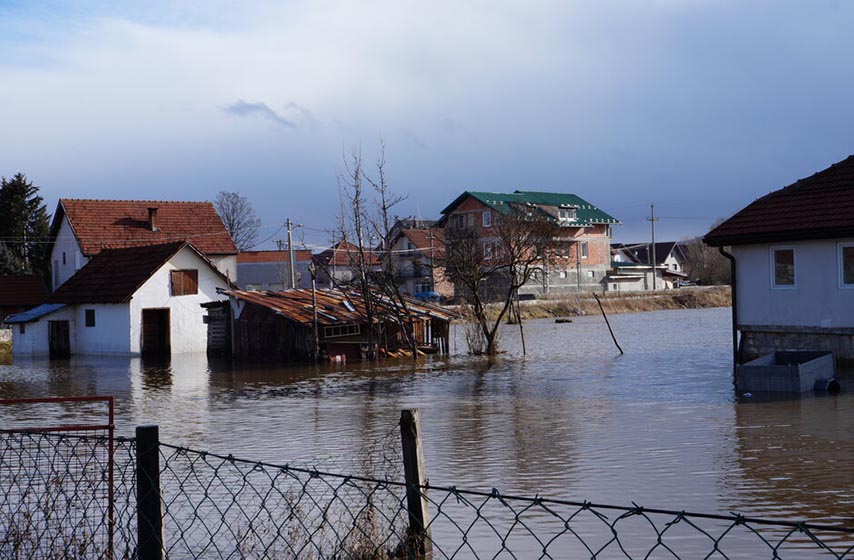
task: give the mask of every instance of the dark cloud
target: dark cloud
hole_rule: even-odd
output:
[[[231,115],[242,117],[259,117],[267,120],[278,126],[286,128],[295,129],[296,124],[284,116],[271,109],[265,102],[250,102],[240,99],[238,101],[227,106],[223,107],[223,111]]]

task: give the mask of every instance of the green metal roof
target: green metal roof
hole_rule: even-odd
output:
[[[442,210],[442,215],[450,212],[469,195],[485,205],[503,214],[509,213],[512,204],[520,205],[529,204],[540,206],[565,207],[572,207],[577,209],[576,220],[572,222],[572,226],[589,226],[601,224],[620,224],[620,221],[575,194],[528,191],[518,190],[512,193],[503,193],[467,191],[455,199],[449,206]]]

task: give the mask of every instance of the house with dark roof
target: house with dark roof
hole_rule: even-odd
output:
[[[601,290],[611,266],[611,227],[622,223],[609,214],[575,194],[526,191],[518,190],[512,193],[501,193],[468,191],[461,194],[442,211],[443,217],[440,223],[446,228],[473,228],[477,233],[483,248],[483,256],[485,260],[491,259],[496,247],[494,224],[503,216],[508,214],[515,208],[524,208],[532,217],[556,223],[560,228],[560,236],[555,261],[544,267],[538,276],[520,289],[520,295],[538,295],[596,289]]]
[[[717,248],[732,261],[733,272],[733,333],[736,360],[741,362],[775,350],[833,350],[839,362],[854,362],[854,155],[817,173],[758,199],[710,231],[702,241]],[[742,336],[736,345],[738,331]]]
[[[0,275],[0,323],[3,323],[3,319],[11,314],[18,313],[43,303],[48,295],[43,279],[37,275]]]
[[[263,250],[259,251],[242,251],[237,255],[238,286],[242,289],[264,291],[270,290],[278,291],[290,288],[291,272],[290,253],[286,250]],[[311,279],[309,267],[312,261],[312,253],[307,250],[294,250],[295,264],[294,272],[295,288],[311,288]]]
[[[221,297],[216,292],[233,286],[225,275],[207,258],[191,244],[183,241],[162,244],[105,249],[92,256],[86,264],[46,299],[45,303],[28,311],[8,317],[6,322],[13,326],[13,353],[17,356],[33,356],[46,355],[56,358],[66,357],[72,354],[110,354],[114,355],[161,354],[206,351],[207,329],[204,321],[205,311],[200,305]]]
[[[92,258],[103,250],[186,241],[209,260],[225,275],[234,281],[237,273],[237,248],[211,202],[60,199],[51,226],[51,290],[55,290],[75,274]]]
[[[435,292],[440,298],[451,298],[454,294],[453,285],[445,278],[444,267],[441,263],[445,248],[444,233],[442,228],[429,227],[401,228],[396,230],[389,243],[391,256],[398,285],[402,294],[413,296]]]
[[[611,243],[612,269],[605,282],[607,291],[626,292],[677,288],[687,277],[685,270],[685,254],[680,244],[674,241],[658,242],[653,245],[649,243],[637,243],[631,244]]]

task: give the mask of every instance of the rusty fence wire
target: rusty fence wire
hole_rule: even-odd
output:
[[[400,478],[397,459],[367,461],[362,471],[345,474],[286,464],[272,464],[155,442],[156,468],[150,473],[139,467],[145,446],[138,438],[114,438],[114,523],[107,524],[102,489],[106,479],[104,451],[110,444],[108,437],[9,431],[0,433],[0,558],[148,558],[140,531],[157,535],[156,549],[164,558],[337,558],[380,559],[425,556],[444,559],[483,558],[712,558],[717,559],[854,558],[854,529],[729,515],[716,515],[523,496],[432,485],[409,485]],[[155,515],[147,517],[136,493],[144,486],[157,488]],[[428,514],[423,527],[415,523],[407,492],[420,498]]]

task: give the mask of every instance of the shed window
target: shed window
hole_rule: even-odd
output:
[[[19,333],[21,334],[25,334],[26,332],[26,324],[24,323],[20,323],[19,326]]]
[[[840,287],[854,288],[854,243],[849,244],[840,244],[838,253],[840,276]]]
[[[85,327],[94,327],[96,323],[95,322],[95,309],[85,309]]]
[[[339,326],[328,326],[324,327],[324,334],[326,338],[330,338],[357,335],[360,333],[360,325],[341,325]]]
[[[198,293],[198,270],[194,269],[188,269],[186,270],[175,270],[171,271],[172,296],[192,295]]]
[[[793,248],[771,248],[773,265],[772,276],[772,288],[792,288],[796,287],[795,270],[795,257]]]

